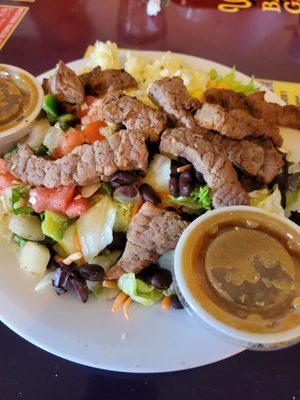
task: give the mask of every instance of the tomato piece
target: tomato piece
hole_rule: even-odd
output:
[[[89,205],[88,201],[84,198],[79,198],[81,199],[74,199],[70,204],[66,210],[66,215],[70,218],[74,218],[78,217],[85,212],[86,212],[89,207]]]
[[[0,191],[3,189],[16,185],[17,180],[13,175],[8,172],[4,172],[6,173],[0,173]]]
[[[102,121],[94,121],[90,123],[81,131],[81,133],[85,142],[89,143],[93,143],[98,140],[103,140],[106,138],[100,133],[99,129],[107,125]]]
[[[55,151],[55,155],[61,157],[71,152],[74,148],[83,144],[84,142],[83,135],[82,137],[81,131],[79,131],[73,128],[70,128],[65,134],[65,135],[61,137],[59,141],[59,145]]]
[[[99,100],[96,97],[89,95],[85,97],[85,102],[89,107],[97,100]]]
[[[29,195],[29,202],[35,212],[39,213],[46,210],[56,212],[61,214],[65,214],[68,207],[74,197],[75,187],[61,187],[56,189],[51,189],[40,187],[35,188],[30,190]]]

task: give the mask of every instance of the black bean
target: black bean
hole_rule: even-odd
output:
[[[82,264],[84,265],[80,265],[76,268],[81,277],[87,280],[92,281],[102,281],[104,276],[104,269],[100,266],[96,264]]]
[[[83,303],[86,303],[88,299],[88,289],[86,281],[82,278],[80,276],[76,275],[71,281],[72,284],[75,291],[77,295]]]
[[[142,270],[138,275],[139,278],[146,281],[150,281],[153,275],[159,271],[159,266],[156,264],[152,264]]]
[[[127,241],[126,234],[125,232],[113,232],[113,241],[107,247],[107,249],[112,250],[123,250],[125,247]]]
[[[178,160],[179,166],[181,166],[186,165],[191,163],[186,159],[184,157],[180,157],[179,155]]]
[[[203,174],[196,170],[195,171],[195,176],[197,180],[200,184],[204,184],[206,183],[204,179]]]
[[[161,201],[160,197],[158,196],[151,186],[145,183],[143,183],[139,188],[140,193],[144,201],[148,201],[156,205],[157,203],[158,205]]]
[[[131,185],[123,185],[125,186],[121,186],[117,189],[119,194],[122,196],[130,198],[134,198],[138,194],[138,190],[135,186]]]
[[[180,301],[177,295],[175,294],[171,296],[171,306],[176,309],[183,309],[183,306]]]
[[[112,188],[116,188],[120,186],[129,185],[130,185],[136,182],[138,178],[137,174],[135,172],[131,171],[121,171],[123,172],[118,172],[111,177],[110,179],[110,183],[112,187]]]
[[[177,168],[180,166],[178,162],[173,160],[171,160],[171,176],[179,176],[178,171],[177,173]]]
[[[197,214],[185,212],[181,212],[180,215],[181,218],[186,221],[191,222],[195,220],[195,219],[199,217],[199,215]]]
[[[166,269],[162,268],[159,268],[157,272],[153,274],[150,280],[150,281],[155,288],[162,290],[169,288],[172,282],[172,275],[170,271]]]
[[[65,292],[67,291],[66,287],[68,282],[71,278],[73,274],[71,270],[69,271],[63,269],[59,267],[59,268],[56,269],[52,280],[52,286],[56,289],[60,289],[62,290],[57,290],[55,291],[59,294],[61,294],[61,292]]]
[[[183,172],[182,172],[179,177],[179,191],[181,196],[185,196],[185,197],[190,195],[194,188],[194,177],[193,170],[187,170]]]
[[[172,196],[174,197],[178,197],[180,193],[179,192],[179,182],[177,176],[175,176],[171,174],[169,181],[169,190]]]

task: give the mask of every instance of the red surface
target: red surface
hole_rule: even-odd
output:
[[[257,1],[258,5],[232,13],[221,12],[217,8],[218,0],[175,0],[170,2],[157,17],[148,17],[145,12],[145,5],[139,0],[41,0],[29,4],[30,10],[0,53],[0,61],[23,67],[36,74],[52,68],[59,58],[70,61],[81,57],[87,45],[98,39],[116,41],[120,46],[144,49],[170,50],[195,55],[223,63],[230,66],[234,65],[245,74],[254,74],[258,77],[300,82],[300,15],[288,13],[282,9],[280,13],[262,11],[261,2]]]

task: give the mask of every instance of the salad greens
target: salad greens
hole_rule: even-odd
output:
[[[18,147],[15,148],[5,153],[3,156],[4,159],[9,159],[13,154],[18,152]]]
[[[284,216],[284,209],[282,208],[281,201],[282,197],[278,185],[275,185],[271,191],[265,188],[251,192],[249,193],[251,206],[255,206],[263,209],[272,213],[280,216]]]
[[[147,183],[157,192],[164,192],[169,193],[169,182],[171,171],[171,159],[159,154],[155,154],[154,159],[150,162],[148,171],[144,179],[143,178],[143,183]]]
[[[28,196],[28,195],[30,188],[29,186],[21,185],[23,186],[19,186],[12,188],[12,195],[11,199],[12,203],[12,209],[14,213],[14,214],[18,215],[19,214],[31,214],[34,210],[29,206],[26,203]]]
[[[44,218],[42,222],[42,232],[47,236],[58,242],[62,239],[65,232],[68,226],[68,218],[54,212],[49,211],[45,211],[44,216]]]
[[[227,74],[223,75],[218,75],[217,71],[214,69],[211,70],[209,74],[211,80],[215,81],[218,84],[223,83],[230,89],[236,92],[241,92],[245,94],[249,94],[257,90],[255,86],[254,78],[253,75],[251,79],[247,84],[243,84],[240,80],[236,79],[235,74],[235,67],[233,67],[231,71]]]
[[[48,94],[44,96],[43,109],[46,112],[47,118],[51,123],[56,123],[60,114],[58,108],[58,104],[55,97],[53,95],[49,94]]]
[[[141,304],[146,307],[150,306],[159,301],[163,298],[163,292],[157,289],[151,284],[146,283],[136,277],[134,273],[128,273],[122,275],[118,280],[118,288],[129,296],[135,301]]]
[[[13,233],[11,237],[11,240],[15,243],[20,247],[21,247],[25,244],[27,240],[24,238],[14,233]]]
[[[127,232],[129,224],[131,220],[133,211],[133,204],[130,203],[126,204],[121,203],[114,200],[114,204],[116,212],[115,222],[114,225],[113,230],[117,232]]]
[[[211,210],[212,204],[212,196],[209,189],[207,185],[203,186],[197,185],[193,191],[189,196],[185,197],[181,196],[177,197],[171,197],[169,201],[172,203],[175,203],[181,206],[183,206],[192,210]]]

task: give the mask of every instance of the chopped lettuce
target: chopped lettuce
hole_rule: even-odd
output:
[[[100,190],[101,194],[108,195],[110,195],[112,193],[112,189],[111,185],[107,182],[101,182],[101,185]]]
[[[25,143],[29,145],[31,148],[35,150],[39,148],[43,143],[45,136],[50,128],[50,124],[48,120],[49,119],[44,118],[43,119],[39,119],[33,122],[33,123],[28,136],[26,136],[25,141]]]
[[[18,152],[18,147],[15,148],[5,153],[3,156],[4,159],[8,159],[14,154]]]
[[[174,256],[175,250],[171,250],[159,257],[158,262],[159,266],[162,268],[168,269],[172,274],[174,270]]]
[[[44,289],[49,286],[52,286],[52,280],[54,277],[54,271],[51,271],[45,275],[38,283],[35,287],[35,291],[40,291]]]
[[[134,273],[127,273],[129,274],[124,274],[120,277],[118,281],[118,288],[129,296],[135,301],[141,304],[146,307],[150,306],[157,302],[161,300],[163,296],[163,292],[157,289],[152,285],[144,282],[141,280],[136,278]]]
[[[21,249],[20,252],[20,257],[19,259],[21,268],[26,270],[31,273],[40,277],[44,276],[47,268],[48,263],[50,259],[50,253],[47,247],[35,242],[27,241]]]
[[[144,179],[143,178],[143,183],[147,183],[157,192],[162,192],[169,193],[169,182],[171,171],[171,159],[167,157],[163,156],[159,154],[155,154],[154,159],[150,162],[148,171]]]
[[[275,214],[280,216],[284,216],[284,210],[281,204],[281,193],[279,189],[278,185],[275,185],[271,191],[266,188],[250,192],[249,194],[250,198],[250,205],[258,207],[270,212],[270,213]]]
[[[29,186],[25,186],[21,185],[23,186],[19,186],[12,188],[11,192],[12,194],[11,198],[12,204],[12,209],[14,213],[14,214],[18,215],[19,214],[30,214],[34,211],[31,207],[26,204],[28,195],[30,188]]]
[[[100,266],[106,271],[115,264],[120,257],[122,253],[121,251],[117,250],[113,250],[105,249],[97,256],[88,261],[90,262],[89,263],[101,265]]]
[[[112,201],[107,195],[104,198],[91,207],[88,211],[81,215],[77,222],[76,221],[78,236],[80,241],[83,254],[85,260],[88,261],[98,255],[106,246],[112,242],[113,238],[113,227],[115,222],[116,210]]]
[[[10,217],[8,226],[11,231],[17,235],[28,240],[35,241],[43,241],[45,238],[41,228],[41,222],[37,215],[16,215],[12,214]]]
[[[68,226],[68,218],[54,212],[49,211],[45,211],[44,220],[43,218],[42,227],[42,232],[47,236],[51,238],[56,241],[60,241],[62,239],[65,232]]]
[[[209,189],[207,185],[203,186],[202,187],[197,185],[193,191],[189,196],[185,197],[181,196],[177,197],[171,197],[169,201],[172,203],[175,203],[179,205],[196,211],[199,210],[211,210],[212,204],[212,197]]]
[[[131,221],[133,209],[133,204],[130,203],[126,204],[121,203],[116,201],[114,201],[114,205],[116,210],[116,216],[114,225],[113,230],[117,232],[127,232],[130,221]]]
[[[14,243],[15,243],[20,247],[21,247],[25,244],[27,240],[24,238],[14,233],[13,232],[11,239]]]
[[[68,256],[78,251],[75,245],[74,240],[75,235],[77,232],[76,224],[74,223],[70,225],[69,225],[67,229],[65,231],[62,238],[59,241],[59,245],[61,248],[61,250],[58,246],[58,252],[61,253],[63,252]]]
[[[248,83],[249,84],[243,84],[241,80],[236,79],[235,74],[235,67],[233,67],[231,71],[229,73],[222,76],[218,75],[217,71],[214,69],[211,70],[209,74],[210,75],[210,79],[216,82],[216,87],[218,87],[218,84],[225,84],[227,88],[232,90],[236,92],[241,92],[245,94],[249,94],[257,90],[254,79],[253,75],[252,77]]]
[[[286,194],[286,204],[285,213],[288,218],[292,212],[300,212],[300,186],[294,191],[288,190]]]

